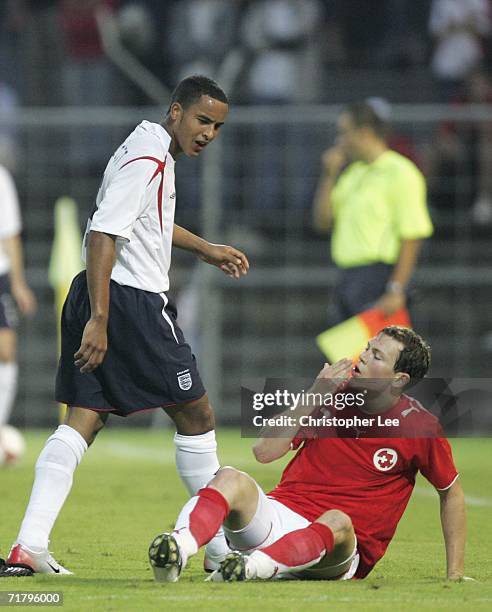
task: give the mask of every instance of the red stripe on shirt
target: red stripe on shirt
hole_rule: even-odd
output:
[[[119,169],[121,169],[133,162],[140,160],[149,160],[154,162],[157,164],[157,168],[149,181],[147,185],[148,185],[153,181],[156,176],[160,175],[160,181],[158,189],[158,210],[161,233],[163,229],[162,220],[162,205],[163,187],[164,171],[166,163],[166,160],[161,160],[157,158],[150,156],[141,156],[128,161]]]

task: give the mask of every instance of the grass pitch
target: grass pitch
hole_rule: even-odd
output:
[[[53,532],[50,547],[56,559],[76,574],[65,577],[40,575],[30,578],[0,580],[0,591],[63,591],[63,610],[195,610],[199,607],[203,610],[301,610],[355,609],[372,610],[425,610],[492,609],[491,559],[492,555],[492,440],[476,439],[451,441],[468,502],[468,539],[466,573],[478,581],[455,584],[444,580],[445,563],[443,542],[440,530],[438,496],[420,476],[415,492],[386,555],[365,581],[210,584],[203,582],[202,553],[194,558],[178,584],[155,584],[147,560],[147,546],[157,533],[171,528],[181,506],[187,497],[174,468],[174,448],[171,431],[111,429],[111,424],[86,455],[75,476],[73,489]],[[28,452],[21,465],[0,471],[0,552],[5,556],[16,534],[30,493],[34,463],[48,432],[27,432]],[[267,490],[275,484],[286,461],[265,465],[256,464],[250,450],[252,440],[241,439],[237,430],[221,430],[218,436],[221,463],[233,465],[248,472]]]

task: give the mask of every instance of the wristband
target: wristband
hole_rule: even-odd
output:
[[[386,285],[386,292],[390,293],[401,294],[405,294],[405,289],[401,282],[395,281],[389,281]]]

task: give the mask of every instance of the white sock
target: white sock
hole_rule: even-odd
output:
[[[249,579],[253,579],[257,578],[262,579],[269,579],[279,571],[280,564],[275,561],[270,557],[259,550],[255,550],[252,554],[248,556],[246,563],[246,577]],[[285,565],[281,567],[284,569]]]
[[[216,452],[217,446],[214,430],[204,434],[189,436],[176,433],[174,439],[176,450],[176,465],[178,472],[190,495],[195,495],[197,491],[208,484],[220,467]],[[207,545],[206,550],[207,556],[221,558],[230,551],[221,528],[214,537]]]
[[[177,470],[190,495],[194,495],[212,479],[220,467],[216,452],[217,446],[215,435],[213,430],[204,434],[189,436],[183,435],[176,433],[174,439],[176,450],[176,464]]]
[[[0,362],[0,427],[8,422],[15,397],[17,388],[17,378],[18,368],[17,363],[11,362]]]
[[[188,557],[197,553],[198,549],[198,545],[189,528],[189,518],[199,499],[199,496],[194,496],[184,505],[177,519],[173,533],[174,536],[182,552]]]
[[[47,549],[51,531],[58,515],[71,489],[74,471],[81,460],[87,448],[87,444],[82,436],[74,429],[66,425],[60,425],[54,433],[47,441],[37,461],[35,468],[35,478],[29,503],[18,535],[17,542],[34,550],[39,549]]]

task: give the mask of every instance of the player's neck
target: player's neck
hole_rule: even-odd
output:
[[[175,161],[182,151],[179,146],[176,140],[171,127],[166,119],[160,124],[166,131],[171,138],[171,142],[169,146],[169,153]]]
[[[392,394],[384,394],[378,393],[373,397],[367,395],[364,405],[360,408],[361,412],[373,415],[383,414],[391,410],[400,400],[401,395],[396,397]]]
[[[370,148],[366,152],[364,161],[369,164],[374,162],[384,153],[388,150],[386,142],[377,140],[379,141],[374,142]]]

